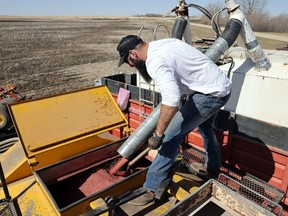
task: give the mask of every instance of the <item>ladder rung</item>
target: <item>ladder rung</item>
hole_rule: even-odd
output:
[[[142,101],[150,104],[153,105],[154,103],[155,102],[151,101],[139,98],[139,101]]]

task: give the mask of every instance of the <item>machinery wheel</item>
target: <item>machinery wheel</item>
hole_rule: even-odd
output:
[[[9,125],[10,125],[11,119],[8,113],[7,107],[5,105],[1,104],[0,105],[0,130],[4,129],[8,129]]]
[[[15,99],[11,98],[5,98],[0,101],[0,130],[7,130],[13,125],[12,120],[10,116],[6,105],[10,103],[16,102],[15,101]]]
[[[16,101],[15,99],[10,97],[11,98],[5,98],[1,100],[0,99],[0,104],[6,105],[12,103]]]

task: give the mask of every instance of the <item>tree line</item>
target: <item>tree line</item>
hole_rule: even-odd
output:
[[[264,32],[277,32],[281,33],[288,32],[288,13],[283,13],[276,16],[272,16],[269,14],[269,10],[266,9],[267,5],[267,0],[237,0],[238,3],[242,12],[243,12],[249,23],[253,31]],[[224,6],[218,2],[214,4],[210,4],[206,7],[208,11],[212,14],[214,14],[222,10]],[[229,18],[229,14],[224,10],[219,17],[219,24],[224,27]],[[203,16],[201,19],[201,23],[205,24],[209,24],[210,20]]]

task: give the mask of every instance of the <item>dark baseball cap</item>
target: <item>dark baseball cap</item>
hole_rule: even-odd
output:
[[[137,45],[143,42],[143,41],[139,36],[133,35],[129,35],[127,36],[122,38],[117,47],[117,51],[118,51],[120,56],[120,60],[118,66],[119,68],[124,62],[128,63],[127,56],[128,58],[129,52],[129,51],[134,49]]]

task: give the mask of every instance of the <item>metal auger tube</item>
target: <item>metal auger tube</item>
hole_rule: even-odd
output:
[[[213,44],[205,53],[205,55],[215,62],[218,58],[226,52],[230,46],[234,43],[238,36],[242,27],[242,22],[237,19],[230,19],[224,31],[221,36],[219,36],[215,42]]]
[[[117,150],[119,154],[127,159],[130,159],[137,150],[140,149],[142,145],[146,142],[154,131],[156,127],[159,118],[160,112],[160,105],[161,107],[160,103],[149,115],[137,128],[127,140],[122,144],[118,150]]]
[[[178,17],[177,17],[173,26],[172,33],[171,31],[171,36],[172,38],[176,38],[180,40],[182,40],[183,35],[187,26],[187,21],[184,17],[180,16]]]
[[[240,33],[241,37],[244,42],[248,52],[248,54],[255,65],[254,68],[258,70],[268,70],[271,66],[270,62],[266,56],[258,41],[253,33],[253,32],[246,18],[244,18],[243,21],[243,27]]]
[[[263,50],[259,44],[243,12],[241,11],[239,5],[234,2],[234,0],[225,0],[226,6],[230,15],[230,18],[237,19],[242,22],[242,27],[240,33],[240,35],[247,49],[249,55],[251,59],[255,64],[254,68],[258,70],[268,70],[271,66],[269,59],[265,56],[265,54]]]
[[[248,51],[248,53],[251,59],[255,64],[255,68],[259,70],[268,70],[271,66],[270,62],[265,55],[256,38],[254,35],[252,30],[245,16],[241,10],[240,11],[239,5],[234,2],[234,0],[225,0],[226,6],[230,15],[230,19],[223,33],[216,40],[213,44],[205,53],[209,58],[215,62],[222,55],[223,55],[234,42],[239,34],[240,34],[243,40]]]

